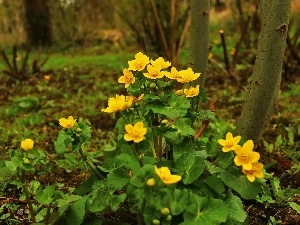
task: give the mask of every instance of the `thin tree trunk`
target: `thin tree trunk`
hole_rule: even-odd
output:
[[[191,0],[191,30],[190,53],[190,64],[194,72],[200,72],[201,74],[199,78],[195,82],[196,85],[204,86],[205,82],[207,62],[208,62],[208,57],[210,45],[209,44],[209,30],[210,0]]]
[[[37,46],[41,45],[43,46],[47,46],[51,44],[51,33],[50,12],[48,2],[47,0],[24,0],[25,10],[26,30],[28,42],[33,46]]]
[[[246,100],[243,108],[242,113],[237,125],[236,132],[247,139],[251,139],[255,141],[258,139],[263,129],[265,124],[271,116],[276,101],[280,86],[283,60],[286,42],[290,10],[291,0],[260,0],[262,26],[258,44],[258,52],[252,77],[253,77],[248,89]]]

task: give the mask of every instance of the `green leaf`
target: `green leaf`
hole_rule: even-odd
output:
[[[102,170],[106,172],[110,172],[114,170],[122,167],[130,160],[131,156],[123,153],[113,158],[106,158],[102,166],[101,167]]]
[[[225,202],[225,203],[229,210],[229,213],[228,218],[240,222],[244,222],[247,217],[247,215],[245,211],[244,210],[243,205],[241,199],[234,195],[230,192],[229,193],[226,197]]]
[[[44,188],[45,189],[40,188],[37,192],[36,196],[36,200],[41,204],[47,205],[51,203],[54,199],[53,197],[55,190],[55,185],[51,185]]]
[[[199,98],[201,102],[206,102],[207,101],[206,92],[205,88],[201,86],[199,92]]]
[[[80,128],[82,131],[80,133],[80,143],[81,145],[90,140],[91,136],[91,127],[90,127],[86,124],[82,122],[79,122],[77,123]]]
[[[222,170],[221,168],[216,166],[208,161],[205,160],[204,162],[205,162],[207,169],[211,174],[213,174],[221,172]]]
[[[189,191],[186,189],[181,190],[177,189],[175,189],[174,194],[173,192],[170,198],[170,209],[172,213],[172,215],[177,215],[181,214],[184,210],[187,203],[189,201],[190,195]]]
[[[146,110],[150,110],[150,109],[155,113],[163,114],[164,115],[170,118],[183,117],[184,117],[187,112],[187,110],[190,106],[190,101],[184,96],[177,96],[176,94],[172,94],[168,100],[167,104],[165,104],[159,101],[155,101],[152,103],[150,103],[146,106]]]
[[[175,162],[176,168],[178,172],[179,173],[183,175],[183,176],[182,180],[184,184],[189,184],[193,182],[201,175],[204,170],[205,166],[204,160],[201,157],[197,156],[196,156],[192,153],[183,153]]]
[[[88,198],[88,196],[85,196],[71,205],[68,212],[66,216],[66,225],[78,225],[82,224],[83,221],[86,213],[86,202]]]
[[[164,137],[165,137],[167,141],[171,142],[173,144],[178,144],[186,137],[194,135],[195,133],[194,129],[192,127],[192,123],[190,119],[186,118],[181,118],[179,119],[178,119],[174,125],[175,125],[175,130],[169,130],[164,133]]]
[[[129,177],[128,171],[122,168],[119,168],[109,173],[107,177],[108,184],[115,188],[115,190],[119,190],[125,186],[129,181],[130,179],[130,175]]]
[[[299,205],[294,202],[288,202],[289,205],[296,211],[298,211],[296,212],[300,214],[300,205]]]
[[[0,161],[0,174],[7,177],[10,177],[16,174],[17,172],[17,166],[11,161]]]
[[[58,137],[55,143],[55,150],[57,154],[62,154],[66,151],[65,150],[69,143],[70,143],[74,140],[70,137],[72,136],[63,130],[61,130],[58,135]]]
[[[295,130],[291,129],[288,131],[289,144],[290,143],[292,145],[294,145],[294,132],[293,131]]]
[[[247,199],[253,199],[257,196],[261,189],[261,185],[260,183],[256,181],[252,182],[248,181],[248,180],[245,175],[237,176],[230,173],[226,171],[224,171],[220,173],[220,178],[226,185],[234,190],[240,194],[242,198]]]
[[[40,222],[40,221],[44,220],[45,215],[46,217],[47,212],[47,208],[43,208],[39,213],[35,215],[36,222]],[[45,223],[40,223],[43,224]]]
[[[219,159],[219,164],[221,168],[225,169],[230,165],[231,165],[233,161],[234,155],[233,151],[229,151],[231,152],[220,152]]]
[[[76,188],[73,192],[75,194],[82,196],[86,194],[92,190],[92,186],[94,182],[98,180],[98,178],[95,174],[94,172],[86,179],[88,180],[86,180],[77,187]]]
[[[213,175],[209,176],[203,181],[206,183],[206,184],[216,192],[219,194],[222,194],[225,190],[224,186],[222,182],[217,176]]]
[[[198,113],[197,114],[197,120],[199,121],[211,119],[215,117],[215,113],[209,110],[203,110]]]
[[[184,222],[180,224],[183,225],[200,225],[198,224],[212,225],[219,224],[226,221],[229,211],[229,210],[222,200],[203,197],[199,197],[198,195],[192,194],[191,198],[193,202],[186,210],[183,215],[184,219]]]

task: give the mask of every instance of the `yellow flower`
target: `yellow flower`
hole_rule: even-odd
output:
[[[233,137],[232,133],[230,132],[229,131],[226,135],[226,139],[225,140],[223,139],[218,140],[218,143],[223,146],[222,150],[223,152],[227,152],[231,150],[235,150],[238,145],[239,140],[240,142],[241,136],[239,136]]]
[[[134,83],[135,81],[135,77],[134,77],[132,72],[127,69],[124,69],[123,72],[123,76],[121,76],[118,80],[119,83],[125,83],[125,87],[126,89],[129,85]]]
[[[158,176],[162,181],[163,183],[168,185],[173,184],[174,184],[180,181],[182,177],[178,175],[171,175],[171,173],[168,167],[162,167],[158,169],[155,164],[155,171]]]
[[[108,106],[106,109],[102,109],[103,112],[112,113],[120,111],[123,111],[131,107],[131,106],[133,102],[133,96],[129,96],[119,95],[116,94],[116,98],[111,97],[111,98],[108,99]]]
[[[241,148],[241,146],[237,146],[235,150],[236,155],[237,154],[234,159],[235,164],[238,166],[242,166],[243,169],[248,170],[252,170],[252,163],[256,162],[259,160],[260,156],[260,154],[252,151],[254,147],[254,144],[252,140],[248,140]]]
[[[187,96],[185,97],[193,97],[198,95],[199,93],[199,85],[195,86],[197,87],[189,87],[189,89],[185,89],[183,90],[185,95]]]
[[[26,139],[22,141],[21,142],[21,147],[24,151],[28,151],[32,149],[34,144],[34,141],[31,139]]]
[[[159,71],[161,70],[160,67],[156,67],[151,65],[148,65],[147,68],[148,73],[144,73],[144,76],[150,79],[154,79],[161,78],[164,76],[165,72]]]
[[[259,178],[263,178],[263,176],[264,176],[262,171],[263,167],[263,164],[262,163],[254,162],[256,163],[252,163],[252,168],[253,169],[249,170],[242,169],[242,172],[247,175],[247,179],[251,182],[253,182],[255,179],[255,177]]]
[[[132,60],[128,62],[129,68],[127,69],[134,71],[141,71],[145,68],[148,63],[149,65],[149,57],[148,57],[142,53],[140,52],[135,55],[135,60]]]
[[[46,80],[50,80],[51,76],[49,75],[44,75],[44,79]]]
[[[152,65],[152,66],[157,67],[159,67],[161,69],[165,69],[171,66],[171,63],[169,61],[165,61],[162,57],[160,57],[155,60],[150,60],[150,61]]]
[[[188,70],[183,70],[179,71],[179,78],[177,78],[177,81],[181,83],[185,83],[196,80],[200,75],[200,73],[194,73],[192,69],[190,68],[186,69]]]
[[[170,79],[176,79],[180,78],[180,77],[179,73],[175,67],[172,67],[171,70],[171,72],[165,72],[165,76],[169,78]]]
[[[127,133],[127,134],[124,135],[124,139],[127,141],[134,141],[136,143],[143,141],[144,137],[144,136],[147,132],[147,128],[144,128],[144,126],[143,122],[139,122],[134,125],[130,124],[125,125],[125,129]]]
[[[147,186],[152,187],[156,185],[156,182],[154,178],[151,178],[147,180],[146,183]]]
[[[181,95],[185,94],[184,93],[184,90],[180,89],[181,90],[177,90],[175,93],[180,96]]]
[[[66,118],[61,118],[59,119],[59,123],[62,127],[66,128],[70,128],[74,126],[76,121],[76,119],[74,120],[73,116],[69,116],[66,120]]]

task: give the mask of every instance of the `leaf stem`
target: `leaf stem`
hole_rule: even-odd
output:
[[[22,186],[23,189],[25,194],[28,207],[30,212],[32,223],[36,223],[35,214],[33,209],[33,205],[30,198],[30,194],[27,187],[25,183],[25,171],[23,169],[19,168],[19,170],[17,174],[18,178],[21,182]]]
[[[84,154],[82,150],[82,146],[80,149],[79,147],[79,152],[81,156],[83,159],[91,169],[96,175],[99,179],[104,180],[105,178],[97,169],[94,164],[90,162],[86,156]]]

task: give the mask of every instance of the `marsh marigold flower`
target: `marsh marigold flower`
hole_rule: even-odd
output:
[[[24,151],[28,151],[32,149],[34,144],[34,141],[31,139],[24,139],[26,140],[22,140],[21,143],[21,147]]]
[[[134,141],[136,143],[143,141],[144,137],[144,136],[147,132],[147,128],[145,128],[143,122],[139,122],[134,125],[130,124],[125,125],[125,129],[127,133],[127,134],[124,135],[124,139],[127,141]]]
[[[62,127],[66,128],[70,128],[74,126],[76,121],[77,120],[72,117],[74,116],[70,116],[66,119],[67,118],[61,118],[59,119],[59,123]]]
[[[171,175],[171,173],[168,167],[162,167],[158,169],[155,164],[155,171],[158,176],[162,181],[163,183],[168,185],[173,184],[174,184],[180,181],[182,177],[178,175]]]
[[[147,68],[148,73],[144,73],[144,76],[150,79],[158,79],[163,77],[165,73],[166,72],[161,71],[161,68],[160,67],[156,67],[151,65],[148,65]]]
[[[170,79],[176,79],[176,81],[179,77],[180,79],[180,74],[179,73],[175,67],[172,67],[171,70],[171,72],[165,72],[165,76],[169,78]]]
[[[118,112],[119,111],[123,111],[131,107],[131,106],[133,102],[133,96],[129,96],[119,95],[117,95],[117,93],[115,98],[112,97],[108,99],[108,106],[106,109],[102,109],[103,112],[112,113]]]
[[[150,61],[152,65],[152,66],[157,67],[161,69],[165,69],[171,66],[171,63],[169,61],[165,61],[162,57],[160,57],[155,60],[150,60]]]
[[[178,90],[175,92],[175,93],[180,96],[184,94],[184,90],[182,89]]]
[[[132,72],[127,69],[124,69],[123,72],[123,76],[121,76],[118,80],[119,83],[124,83],[125,85],[125,87],[126,89],[129,85],[134,83],[135,81],[135,77],[134,77]]]
[[[235,164],[238,166],[243,166],[241,167],[245,170],[252,170],[252,165],[253,163],[258,161],[260,157],[259,153],[252,151],[254,147],[254,144],[252,140],[248,140],[241,148],[241,146],[237,146],[235,150],[236,155],[234,159]]]
[[[222,150],[223,152],[227,152],[231,150],[235,150],[238,145],[239,140],[240,142],[241,136],[239,136],[233,137],[232,133],[230,132],[229,131],[226,135],[226,139],[225,140],[223,139],[218,140],[218,143],[223,146]]]
[[[179,71],[179,78],[177,78],[177,81],[181,83],[185,83],[193,81],[197,79],[200,75],[200,73],[194,73],[192,69],[190,68],[186,69],[188,70],[183,70]]]
[[[251,182],[253,182],[255,179],[255,177],[259,178],[263,178],[263,176],[264,176],[262,171],[263,167],[263,164],[262,163],[254,162],[256,163],[252,163],[252,168],[253,169],[249,170],[242,169],[242,171],[245,175],[246,173],[247,179]]]
[[[142,53],[140,52],[135,55],[135,60],[132,60],[128,62],[129,68],[127,69],[134,71],[141,71],[145,68],[148,63],[149,65],[149,57],[148,57]]]
[[[195,86],[197,87],[189,87],[189,89],[185,89],[183,90],[185,95],[187,96],[185,97],[193,97],[198,95],[199,93],[199,85]]]

